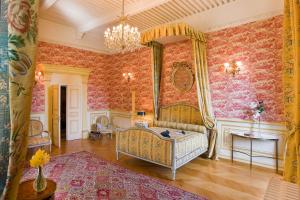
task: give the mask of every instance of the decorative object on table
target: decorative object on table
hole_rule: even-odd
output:
[[[177,199],[200,200],[208,200],[205,197],[185,191],[181,189],[165,183],[157,179],[132,171],[103,159],[96,155],[88,152],[83,151],[65,155],[54,157],[51,159],[51,163],[45,167],[45,174],[51,174],[52,179],[57,180],[57,184],[59,188],[55,193],[55,199],[74,199],[74,197],[81,200],[88,199],[132,199],[132,197],[139,197],[135,199]],[[34,170],[29,170],[24,173],[23,180],[31,179],[34,175]],[[74,163],[76,163],[76,167],[74,167]],[[77,174],[78,176],[73,176]]]
[[[173,70],[171,76],[171,81],[174,87],[180,91],[181,92],[185,92],[189,91],[192,87],[194,82],[194,75],[191,66],[186,62],[174,62],[172,66]]]
[[[259,127],[258,125],[259,132],[258,132],[260,135],[260,125],[261,117],[262,113],[266,110],[265,109],[263,101],[257,101],[259,102],[254,102],[250,103],[250,107],[252,110],[252,116],[254,120],[257,120],[258,118],[259,125],[258,123]]]
[[[232,75],[234,78],[235,76],[235,75],[239,73],[241,69],[242,63],[241,61],[233,61],[230,63],[224,63],[225,72]]]
[[[42,167],[49,162],[50,158],[49,154],[47,153],[43,150],[39,149],[32,157],[30,161],[30,166],[38,169],[38,173],[33,183],[33,187],[36,192],[41,192],[46,189],[47,185],[47,182],[44,176],[42,171]]]

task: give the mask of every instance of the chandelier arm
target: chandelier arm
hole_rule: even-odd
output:
[[[125,8],[124,4],[124,0],[122,0],[122,8],[121,17],[123,18],[125,14],[124,12]]]

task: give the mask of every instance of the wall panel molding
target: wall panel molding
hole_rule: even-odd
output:
[[[282,169],[282,164],[284,151],[285,131],[285,127],[283,123],[275,123],[261,122],[260,127],[258,122],[248,120],[234,119],[230,119],[218,118],[217,121],[217,128],[219,136],[218,139],[219,157],[229,159],[231,158],[231,146],[232,142],[231,137],[231,132],[239,132],[237,133],[251,132],[258,133],[259,131],[263,135],[271,135],[279,137],[279,168]],[[275,143],[271,141],[259,141],[255,140],[253,143],[253,154],[256,155],[267,156],[271,156],[275,157]],[[250,145],[250,140],[235,137],[235,144],[234,149],[242,151],[249,153]],[[253,164],[265,167],[271,168],[275,168],[275,160],[267,158],[253,158]],[[235,161],[249,163],[249,157],[245,155],[238,153],[234,153]]]

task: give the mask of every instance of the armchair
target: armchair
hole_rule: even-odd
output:
[[[38,147],[49,146],[49,149],[51,153],[51,145],[52,143],[50,135],[48,131],[44,131],[42,122],[38,120],[31,119],[30,122],[29,132],[28,137],[28,148],[33,148]]]
[[[113,130],[113,128],[108,117],[104,115],[100,116],[96,119],[96,126],[97,132],[100,132],[102,134],[109,134],[110,136],[110,138],[112,138]]]

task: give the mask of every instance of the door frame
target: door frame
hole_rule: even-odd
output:
[[[81,101],[81,108],[82,128],[81,133],[82,131],[81,137],[84,138],[88,133],[89,127],[88,129],[87,116],[87,88],[88,78],[91,71],[90,69],[85,68],[66,65],[39,64],[38,69],[44,73],[44,79],[45,93],[44,91],[45,99],[45,127],[48,131],[48,114],[49,110],[48,97],[48,90],[51,84],[53,84],[66,85],[66,86],[70,85],[70,82],[63,81],[59,82],[53,83],[56,81],[53,81],[53,77],[60,75],[68,76],[68,75],[72,76],[76,76],[76,75],[81,78],[81,82],[80,83],[76,82],[77,85],[81,85],[81,92],[82,96]]]

